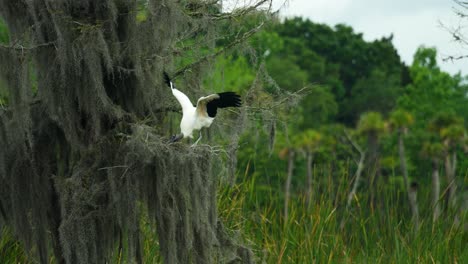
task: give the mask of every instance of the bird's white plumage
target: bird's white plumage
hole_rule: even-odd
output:
[[[174,95],[181,105],[183,114],[185,115],[186,112],[191,110],[194,107],[189,98],[183,93],[182,92],[175,88],[174,89],[171,81],[171,86],[173,95]]]
[[[185,137],[193,138],[193,132],[196,130],[200,130],[204,127],[209,127],[212,123],[217,113],[217,108],[236,107],[241,107],[241,97],[234,92],[225,92],[213,94],[199,98],[196,106],[193,105],[188,97],[182,92],[175,88],[175,86],[166,72],[163,72],[164,81],[171,89],[173,94],[181,105],[183,114],[180,126],[181,130],[181,134],[173,135],[171,138],[171,142],[175,142]],[[192,145],[196,145],[201,138],[201,132],[198,140]]]
[[[215,119],[207,115],[206,108],[206,103],[216,98],[217,94],[213,94],[206,97],[201,97],[197,103],[197,107],[194,107],[189,98],[183,93],[177,89],[173,87],[172,81],[171,84],[172,92],[180,104],[182,108],[183,116],[180,125],[181,131],[184,138],[187,137],[193,138],[193,130],[199,130],[204,127],[209,127],[213,121]]]

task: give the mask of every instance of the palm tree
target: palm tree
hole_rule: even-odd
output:
[[[457,157],[456,152],[456,148],[459,143],[464,143],[466,132],[463,123],[463,119],[451,113],[440,113],[429,123],[429,130],[436,133],[443,145],[444,151],[444,160],[445,172],[448,184],[446,199],[448,207],[453,207],[455,204],[455,195],[457,186],[455,177],[456,173]]]
[[[408,172],[406,161],[405,152],[404,141],[404,137],[407,133],[409,126],[413,124],[414,120],[411,114],[401,109],[399,109],[392,112],[390,116],[390,121],[392,128],[397,130],[398,136],[398,144],[400,163],[400,167],[404,178],[404,182],[411,210],[414,223],[417,229],[419,223],[419,215],[415,192],[416,192],[416,188],[410,188]]]
[[[378,147],[380,134],[385,130],[385,126],[384,122],[380,113],[371,111],[363,114],[360,118],[357,129],[359,133],[367,137],[368,158],[366,164],[367,170],[368,168],[370,195],[370,204],[372,208],[374,207],[376,190],[376,186],[377,178],[380,174],[379,153]]]
[[[448,187],[447,200],[449,206],[455,206],[455,196],[457,187],[455,178],[456,172],[457,158],[456,147],[458,144],[463,142],[464,137],[466,133],[461,118],[458,123],[455,123],[441,129],[440,133],[443,143],[447,150],[447,154],[445,158],[446,175],[449,186]]]

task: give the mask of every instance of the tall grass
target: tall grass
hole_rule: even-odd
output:
[[[345,173],[340,179],[334,179],[324,171],[316,172],[312,203],[307,204],[300,187],[294,192],[289,205],[290,214],[286,223],[283,216],[284,199],[282,186],[267,186],[255,178],[255,174],[246,175],[234,186],[221,185],[218,194],[218,212],[224,223],[231,231],[231,236],[237,236],[253,249],[259,263],[468,263],[468,236],[462,228],[467,218],[462,219],[462,225],[454,225],[453,216],[447,213],[437,222],[433,223],[431,218],[430,193],[424,189],[420,192],[421,222],[419,229],[414,230],[409,209],[406,203],[406,197],[400,185],[387,184],[379,193],[380,203],[372,209],[368,202],[367,190],[363,187],[354,198],[351,208],[346,211],[344,206],[351,181]],[[140,225],[144,247],[143,257],[144,263],[162,263],[157,235],[154,224],[143,218]],[[0,241],[0,263],[32,263],[26,256],[20,244],[14,240],[10,230],[4,229]],[[115,256],[113,263],[125,263],[125,257],[120,253]],[[346,220],[343,228],[339,227],[344,218]]]
[[[341,180],[333,180],[330,176],[320,175],[315,182],[312,203],[307,206],[305,197],[296,193],[291,200],[288,220],[284,223],[282,189],[274,189],[261,184],[254,178],[245,177],[241,183],[233,187],[222,187],[219,196],[219,214],[229,228],[239,231],[254,249],[260,263],[464,263],[468,258],[468,245],[467,236],[460,226],[454,226],[453,215],[449,215],[434,224],[431,219],[430,209],[423,210],[422,221],[418,230],[414,229],[404,193],[397,185],[388,185],[379,192],[379,204],[373,208],[370,207],[366,190],[361,190],[356,196],[350,209],[346,211],[344,206],[346,197],[349,191],[349,180],[345,174]],[[420,199],[425,206],[430,197],[426,192]],[[345,219],[344,228],[340,228],[340,222]]]
[[[22,263],[20,264],[30,263],[31,261],[27,258],[22,245],[18,241],[14,239],[13,235],[10,229],[5,227],[3,230],[0,230],[0,263],[5,264],[13,264]]]

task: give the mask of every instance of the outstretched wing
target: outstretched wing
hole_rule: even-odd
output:
[[[186,112],[194,107],[189,98],[183,93],[177,89],[173,88],[172,91],[173,94],[179,102],[182,108],[182,111],[184,115]]]
[[[174,96],[175,96],[182,108],[183,115],[188,110],[193,108],[193,105],[188,97],[183,93],[177,89],[176,89],[174,84],[171,80],[166,72],[163,72],[164,78],[165,83],[170,87]]]
[[[241,97],[234,92],[224,92],[222,93],[212,94],[208,96],[200,98],[197,103],[197,113],[200,115],[206,115],[213,118],[216,116],[218,108],[235,107],[241,107]]]

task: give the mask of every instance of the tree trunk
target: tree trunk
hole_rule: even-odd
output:
[[[440,188],[439,167],[439,162],[437,159],[433,159],[432,164],[432,198],[433,218],[433,222],[437,221],[441,213],[440,205],[439,201],[440,197]]]
[[[369,203],[371,208],[371,210],[375,209],[377,203],[378,197],[377,198],[378,189],[377,191],[380,172],[380,167],[378,153],[378,139],[377,132],[373,131],[368,133],[368,139],[369,157],[367,160],[367,165],[366,165],[368,173],[368,183],[370,195],[369,199]]]
[[[456,153],[455,151],[451,154],[447,154],[445,157],[445,169],[447,181],[448,186],[447,189],[446,199],[448,208],[452,208],[454,207],[456,203],[455,198],[456,188],[457,188],[455,179],[456,165]]]
[[[284,222],[287,223],[289,214],[288,207],[289,209],[290,191],[291,181],[292,179],[294,167],[294,158],[295,154],[294,150],[289,150],[288,153],[288,161],[287,176],[285,184],[285,191],[284,210]]]
[[[417,199],[417,194],[418,184],[415,182],[413,182],[410,187],[409,190],[409,200],[412,210],[414,210],[413,213],[412,218],[414,225],[415,229],[413,230],[418,231],[419,229],[419,213]]]
[[[313,170],[312,165],[313,159],[313,155],[309,150],[306,154],[306,158],[307,176],[307,190],[306,203],[309,207],[310,206],[312,198],[313,193],[312,188],[313,190],[313,183],[312,185],[313,179]]]
[[[410,187],[407,167],[405,154],[404,143],[404,136],[403,129],[400,129],[398,135],[399,133],[399,151],[400,165],[404,180],[405,187],[407,194],[413,220],[416,220],[415,225],[418,226],[418,221],[419,221],[417,204],[416,197],[416,191],[413,193]]]

